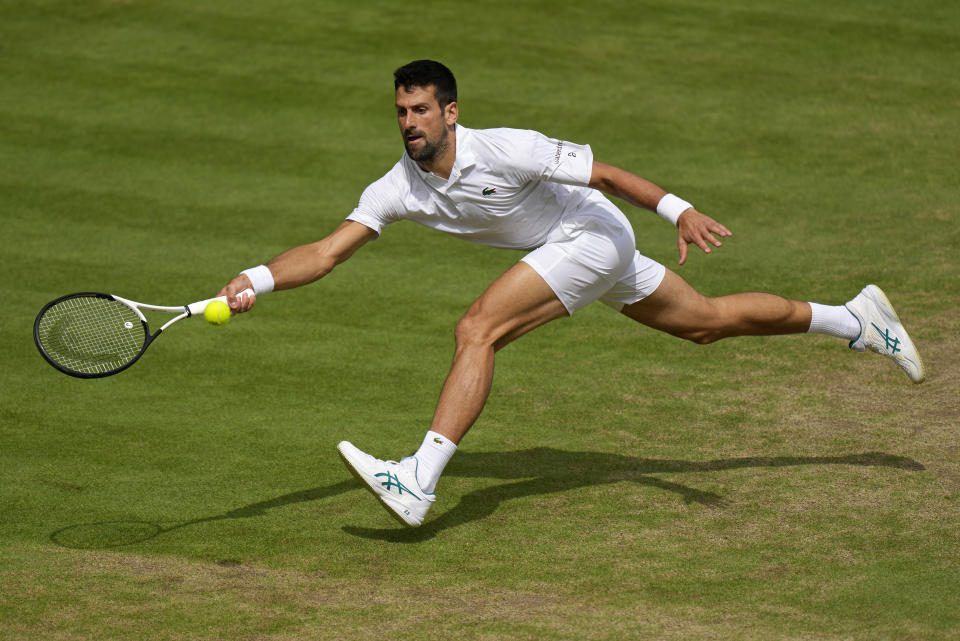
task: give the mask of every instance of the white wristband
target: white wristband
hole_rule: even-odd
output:
[[[253,286],[254,291],[256,295],[272,292],[275,284],[272,273],[266,265],[261,265],[244,270],[240,273],[247,276],[250,280]]]
[[[693,207],[692,203],[687,202],[671,193],[667,193],[659,202],[656,211],[661,217],[670,222],[675,226],[681,214],[688,209]]]

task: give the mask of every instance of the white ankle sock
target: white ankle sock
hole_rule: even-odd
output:
[[[828,306],[811,302],[810,304],[812,313],[811,322],[808,332],[825,334],[842,338],[853,341],[860,335],[861,330],[859,322],[853,314],[844,306]]]
[[[433,431],[428,431],[419,449],[414,455],[418,461],[417,472],[417,481],[424,492],[433,493],[444,468],[457,450],[457,446],[447,438]]]

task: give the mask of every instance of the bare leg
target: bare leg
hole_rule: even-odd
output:
[[[545,281],[526,263],[521,262],[514,266],[494,282],[471,306],[456,328],[456,350],[451,368],[442,390],[434,416],[431,429],[457,444],[480,415],[490,391],[493,379],[495,351],[524,334],[550,321],[568,315],[565,308]]]
[[[734,336],[787,334],[806,332],[810,326],[811,314],[810,305],[806,302],[790,300],[768,293],[742,293],[712,298],[701,295],[674,272],[667,270],[666,277],[656,291],[647,298],[623,308],[622,313],[636,321],[679,337],[703,344]]]

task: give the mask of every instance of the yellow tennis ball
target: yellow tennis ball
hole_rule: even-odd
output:
[[[204,317],[207,322],[216,325],[223,325],[229,322],[231,315],[230,307],[224,302],[218,300],[214,300],[207,305],[204,311]]]

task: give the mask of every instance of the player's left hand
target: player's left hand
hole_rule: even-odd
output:
[[[677,221],[678,235],[679,264],[682,265],[686,263],[688,244],[696,244],[703,252],[708,254],[712,251],[710,246],[719,247],[723,244],[716,236],[727,237],[733,235],[727,228],[710,217],[698,211],[693,207],[683,212]]]

